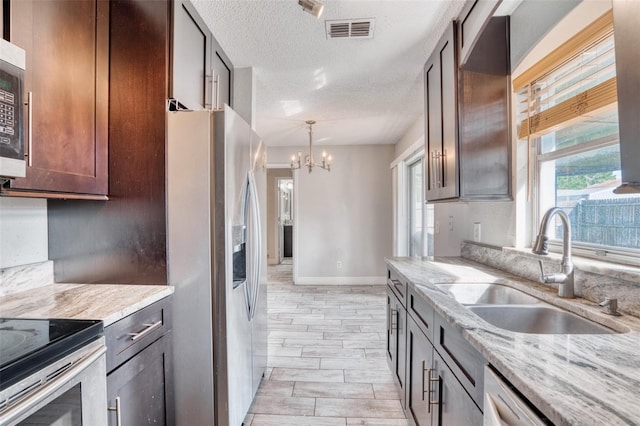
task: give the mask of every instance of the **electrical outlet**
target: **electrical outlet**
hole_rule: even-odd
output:
[[[336,267],[338,268],[336,269],[341,269],[342,267],[342,263],[341,261],[337,261]]]
[[[449,231],[453,231],[454,227],[453,229],[453,216],[449,216],[448,223]]]
[[[473,239],[478,242],[481,241],[481,224],[480,222],[476,222],[474,223],[473,234]]]

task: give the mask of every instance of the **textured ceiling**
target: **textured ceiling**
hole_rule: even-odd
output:
[[[397,0],[375,1],[360,0],[324,1],[325,9],[320,20],[304,12],[295,0],[191,0],[236,68],[253,66],[256,77],[256,130],[269,146],[291,146],[306,144],[308,139],[304,122],[309,119],[318,121],[314,128],[314,142],[323,145],[390,144],[397,142],[422,112],[422,67],[448,21],[455,17],[463,4],[461,0]],[[326,39],[325,20],[375,18],[375,33],[373,39]]]

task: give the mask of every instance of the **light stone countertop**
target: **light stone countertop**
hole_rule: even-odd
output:
[[[174,290],[173,286],[155,285],[126,285],[104,284],[51,284],[36,288],[14,293],[0,297],[0,317],[11,318],[58,318],[102,320],[105,327],[147,306],[172,294]]]
[[[640,319],[627,315],[615,318],[601,313],[596,304],[582,299],[559,299],[554,290],[542,285],[472,261],[460,258],[437,258],[430,260],[403,258],[386,258],[387,264],[409,282],[411,287],[435,307],[436,311],[462,332],[466,339],[525,396],[556,425],[640,425]],[[544,335],[517,333],[495,327],[474,314],[434,285],[438,283],[480,283],[503,283],[624,333],[596,335]]]

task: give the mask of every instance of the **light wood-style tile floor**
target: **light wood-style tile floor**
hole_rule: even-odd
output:
[[[296,286],[292,284],[290,262],[269,268],[268,302],[269,322],[269,355],[267,372],[244,424],[254,426],[347,426],[356,425],[379,426],[408,426],[402,410],[385,357],[385,286]]]

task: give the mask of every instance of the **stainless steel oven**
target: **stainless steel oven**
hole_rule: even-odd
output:
[[[26,172],[24,126],[23,125],[23,93],[25,62],[25,52],[18,47],[0,38],[0,178],[6,178],[25,177]],[[27,137],[31,138],[31,132]],[[31,104],[28,109],[31,111]]]
[[[6,426],[21,425],[80,426],[107,426],[106,359],[106,349],[101,322],[93,321],[55,320],[11,320],[0,320],[0,357],[3,361],[0,372],[0,425]],[[55,321],[65,321],[65,325],[60,325]]]

